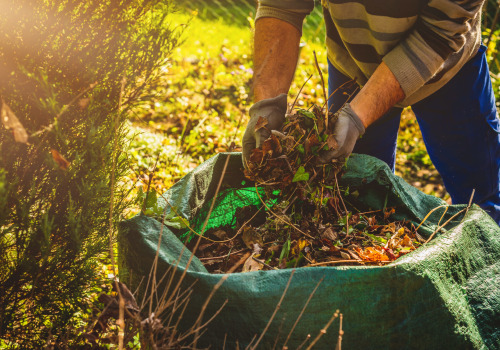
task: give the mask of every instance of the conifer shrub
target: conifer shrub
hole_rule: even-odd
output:
[[[2,120],[0,127],[0,345],[16,348],[66,347],[78,340],[78,314],[86,312],[87,296],[100,282],[97,266],[99,259],[106,259],[113,236],[113,223],[120,219],[126,204],[126,190],[120,185],[127,171],[125,117],[136,104],[143,103],[159,81],[160,68],[178,42],[180,32],[168,24],[168,15],[173,11],[169,2],[158,0],[18,0],[0,2],[0,106]]]

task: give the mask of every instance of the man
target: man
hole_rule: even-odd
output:
[[[467,203],[475,188],[474,201],[489,213],[496,222],[500,223],[500,193],[499,189],[500,151],[500,128],[488,69],[481,40],[480,21],[483,0],[330,0],[323,3],[327,36],[326,40],[329,69],[329,108],[340,116],[334,130],[339,149],[324,152],[322,157],[325,162],[349,156],[352,152],[368,154],[383,160],[394,170],[396,142],[402,108],[411,106],[418,120],[429,155],[441,175],[454,204]],[[255,103],[250,110],[250,120],[243,138],[243,159],[270,134],[267,130],[254,131],[254,125],[260,116],[267,118],[269,130],[280,129],[284,121],[287,102],[286,97],[296,68],[303,19],[313,9],[314,3],[310,0],[261,0],[256,15],[254,54],[254,93]],[[337,88],[348,93],[333,93]],[[348,84],[348,80],[355,80],[357,84]]]

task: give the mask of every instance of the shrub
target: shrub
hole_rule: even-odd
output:
[[[68,339],[75,339],[75,315],[85,308],[88,291],[99,284],[97,260],[105,257],[113,237],[113,223],[119,220],[126,204],[126,191],[119,185],[128,168],[123,150],[126,144],[125,116],[135,104],[148,98],[146,91],[151,91],[159,81],[157,73],[178,42],[180,32],[168,25],[168,15],[172,10],[169,2],[158,0],[37,0],[17,0],[0,2],[0,101],[4,127],[0,126],[0,343],[11,347],[36,348],[43,346],[69,346]],[[15,126],[16,116],[20,123]]]

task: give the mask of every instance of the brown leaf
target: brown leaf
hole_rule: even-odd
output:
[[[340,254],[343,259],[347,260],[351,260],[351,258],[350,254],[346,253],[347,252],[340,251]]]
[[[254,130],[257,131],[261,129],[262,128],[266,127],[268,124],[268,120],[266,118],[260,117],[259,117],[255,126]]]
[[[28,135],[24,127],[14,113],[10,108],[4,101],[3,98],[0,101],[1,105],[0,112],[0,117],[5,128],[12,131],[14,136],[15,141],[18,142],[28,144]]]
[[[390,233],[392,235],[396,233],[396,227],[394,222],[392,222],[388,224],[384,226],[383,225],[382,233]]]
[[[329,241],[335,242],[338,238],[338,233],[334,231],[335,230],[331,227],[327,227],[323,232],[322,231],[321,238],[325,238],[331,240]]]
[[[222,230],[219,229],[212,233],[212,234],[220,240],[224,240],[228,238],[226,231]]]
[[[333,134],[328,135],[328,136],[326,141],[329,149],[332,150],[336,149],[338,148],[338,144]]]
[[[262,270],[264,266],[264,265],[258,262],[253,259],[254,255],[253,253],[245,262],[243,266],[242,272],[246,272]]]
[[[356,252],[350,249],[348,249],[348,252],[351,257],[355,260],[360,261],[362,260]]]
[[[413,246],[411,238],[407,235],[405,235],[401,243],[403,247],[409,247],[414,248],[414,246]]]
[[[253,163],[258,164],[262,163],[265,154],[262,150],[262,149],[257,148],[253,150],[252,151],[250,155],[249,160],[249,161]]]
[[[316,134],[313,133],[305,142],[305,147],[306,153],[310,153],[312,147],[313,147],[319,144],[319,141],[316,135]]]
[[[248,248],[253,250],[254,248],[254,244],[258,244],[261,246],[265,245],[263,244],[261,236],[258,234],[254,228],[250,226],[247,226],[243,228],[242,239],[245,244]]]
[[[62,170],[67,170],[69,167],[71,163],[64,158],[57,150],[53,149],[51,149],[51,153],[54,160]]]
[[[387,208],[385,212],[384,213],[384,219],[387,220],[391,215],[395,213],[395,208]]]
[[[278,137],[273,134],[271,134],[271,136],[263,142],[261,147],[264,154],[270,154],[271,156],[275,156],[275,157],[280,155],[282,151],[282,148],[279,140]]]

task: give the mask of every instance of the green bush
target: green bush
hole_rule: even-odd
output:
[[[0,101],[4,127],[0,126],[0,345],[16,348],[65,347],[76,341],[78,314],[86,308],[89,291],[101,284],[97,267],[98,259],[106,259],[109,248],[113,241],[113,223],[120,219],[126,204],[126,192],[120,184],[128,169],[124,148],[127,141],[123,121],[134,105],[148,99],[146,91],[151,91],[159,81],[157,73],[178,42],[179,32],[168,25],[168,15],[172,10],[169,2],[158,0],[43,0],[0,1]],[[25,129],[29,137],[28,142],[15,142],[12,125],[16,115],[19,120],[17,137]]]

